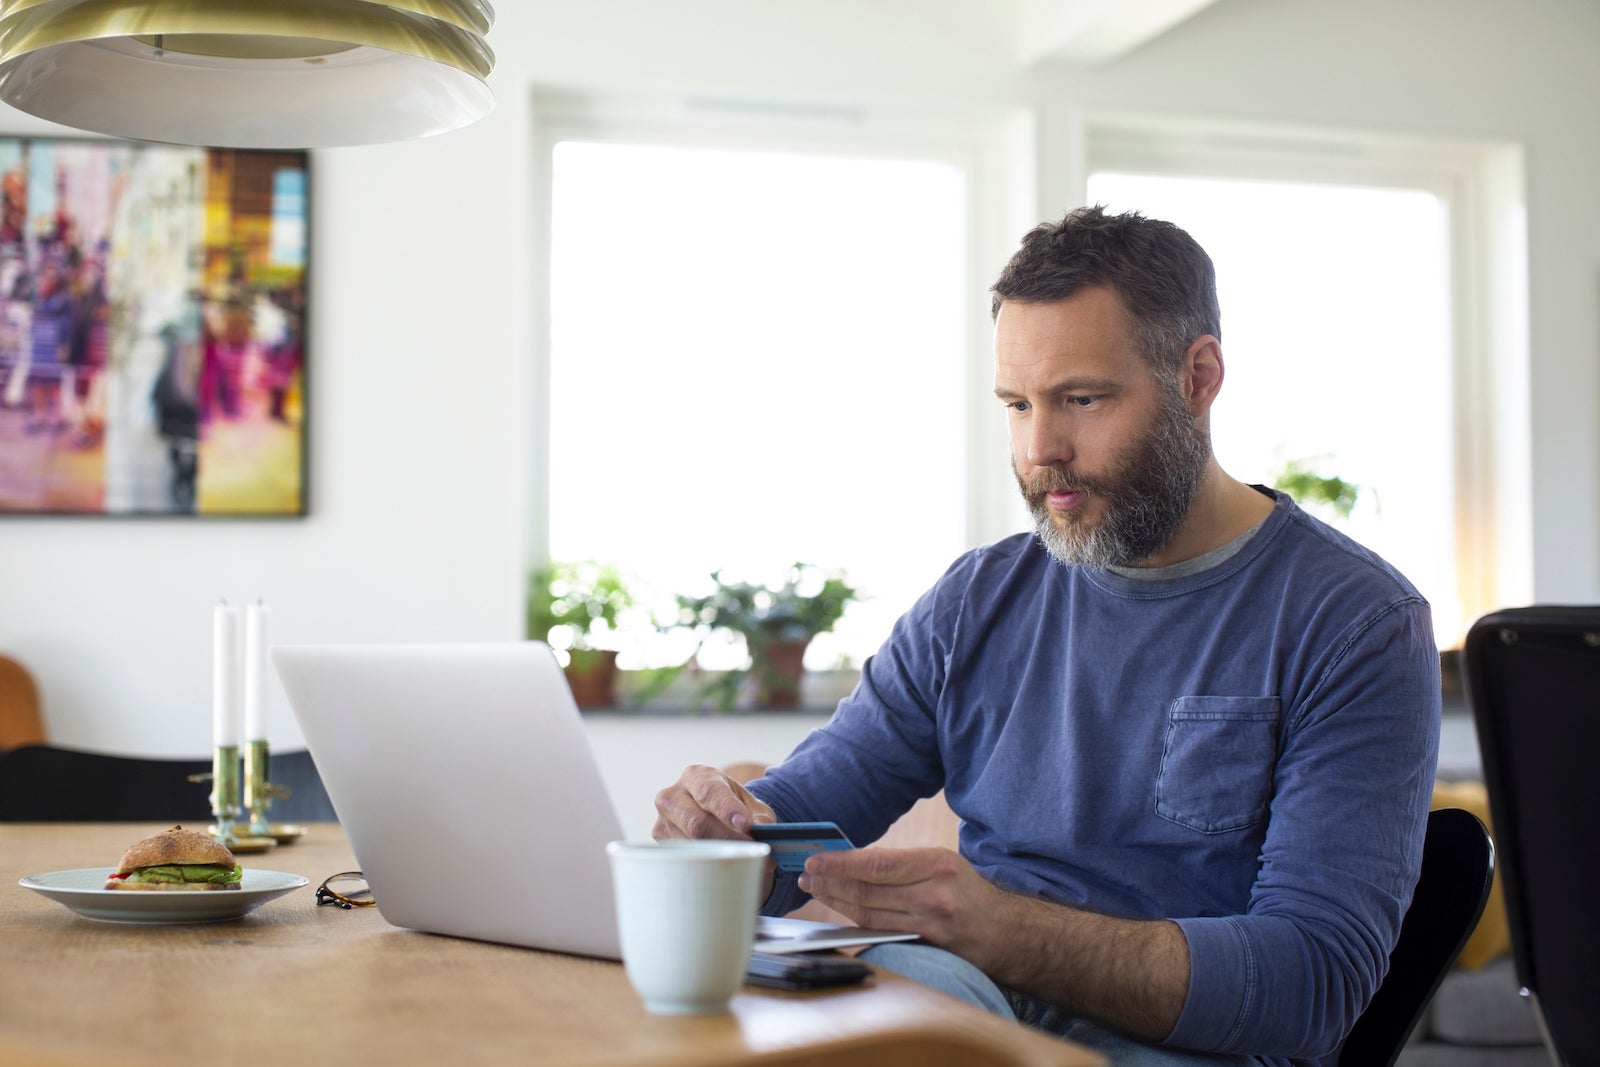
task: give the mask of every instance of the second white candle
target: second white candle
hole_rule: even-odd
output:
[[[244,654],[243,687],[245,741],[267,740],[266,715],[266,672],[267,634],[271,611],[264,603],[246,605],[244,620]]]

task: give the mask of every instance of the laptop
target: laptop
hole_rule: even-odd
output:
[[[624,837],[566,680],[548,645],[532,642],[275,646],[270,654],[323,783],[383,917],[393,925],[426,932],[610,959],[620,958],[606,843]],[[907,939],[909,935],[788,919],[762,920],[755,948],[770,952],[806,951]]]

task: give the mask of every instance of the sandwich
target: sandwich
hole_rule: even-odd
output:
[[[169,830],[137,841],[126,850],[117,869],[109,875],[105,887],[109,890],[154,890],[163,891],[236,890],[240,888],[242,871],[231,851],[207,834],[175,826]]]

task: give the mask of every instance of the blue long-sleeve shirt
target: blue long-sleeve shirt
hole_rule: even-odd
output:
[[[1191,982],[1168,1045],[1265,1057],[1273,1064],[1327,1064],[1381,980],[1416,878],[1437,756],[1440,708],[1437,652],[1426,602],[1393,567],[1279,496],[1272,513],[1238,551],[1215,566],[1177,578],[1134,578],[1054,562],[1031,535],[1019,535],[962,556],[900,621],[833,718],[751,788],[785,820],[833,819],[856,841],[874,841],[913,801],[942,789],[960,822],[960,852],[984,877],[1017,892],[1122,916],[1175,919],[1188,941]],[[805,900],[791,880],[777,886],[766,910],[781,915]]]

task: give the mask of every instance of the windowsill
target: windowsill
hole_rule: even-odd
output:
[[[792,708],[777,708],[740,704],[727,708],[720,707],[715,698],[702,695],[705,688],[720,676],[709,672],[677,678],[662,692],[645,701],[637,698],[639,684],[629,671],[618,672],[618,700],[615,705],[582,709],[584,715],[600,715],[624,718],[678,718],[827,716],[855,688],[860,672],[854,669],[827,671],[807,671],[802,681],[800,706]]]
[[[647,705],[595,707],[581,709],[584,717],[598,717],[646,719],[695,718],[736,718],[740,719],[818,717],[832,716],[833,706],[803,706],[796,708],[739,707],[724,709],[714,706],[652,702]]]

